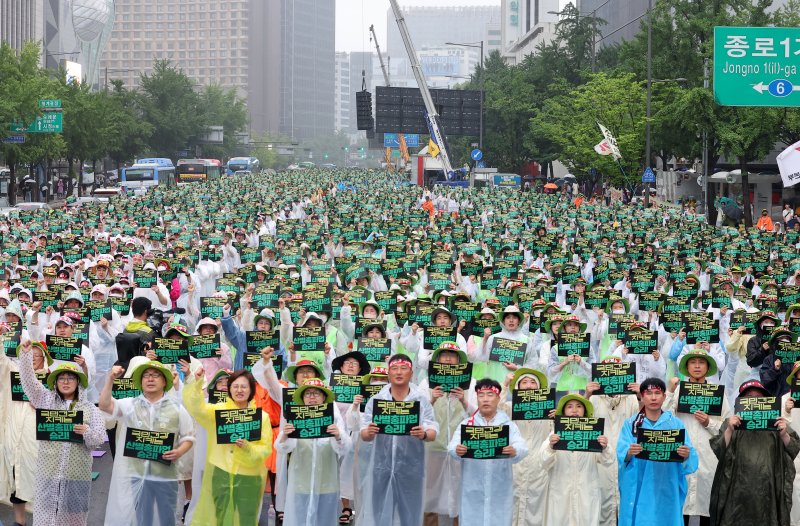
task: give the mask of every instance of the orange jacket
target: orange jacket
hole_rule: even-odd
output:
[[[774,227],[773,221],[769,215],[765,216],[762,215],[758,220],[756,227],[763,230],[768,231],[773,231]]]

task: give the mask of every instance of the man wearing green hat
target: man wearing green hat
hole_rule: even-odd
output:
[[[158,361],[150,360],[139,365],[132,373],[134,387],[143,391],[138,397],[115,400],[112,396],[113,382],[124,374],[122,366],[114,366],[108,374],[108,378],[100,397],[99,407],[105,413],[119,421],[118,429],[117,453],[114,458],[114,468],[109,493],[106,516],[114,518],[115,524],[134,526],[145,524],[174,524],[179,489],[178,474],[175,462],[190,450],[194,443],[194,422],[182,405],[174,398],[165,395],[173,388],[173,373]],[[146,436],[151,437],[155,434],[166,449],[155,458],[136,458],[137,444]]]

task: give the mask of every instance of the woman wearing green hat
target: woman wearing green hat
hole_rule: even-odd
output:
[[[36,524],[45,526],[86,525],[90,505],[92,461],[91,450],[99,447],[104,443],[106,435],[104,421],[100,412],[86,397],[88,382],[85,373],[74,363],[63,363],[49,373],[46,387],[36,378],[33,363],[32,343],[26,340],[20,347],[20,380],[24,391],[33,406],[38,409],[81,411],[83,423],[74,425],[73,432],[83,438],[83,442],[40,441],[33,512]]]
[[[106,515],[122,526],[137,526],[142,524],[167,525],[174,523],[178,498],[179,482],[176,462],[191,449],[195,441],[194,423],[188,413],[176,398],[166,395],[173,388],[173,373],[158,361],[146,361],[132,371],[133,386],[143,393],[137,397],[114,400],[112,394],[113,382],[126,372],[120,365],[112,367],[100,397],[99,408],[119,422],[117,429],[121,440],[116,443],[120,449],[114,457],[114,466],[106,511]],[[172,437],[172,442],[164,444],[166,449],[158,455],[158,459],[138,458],[126,455],[124,450],[130,446],[135,448],[139,441],[136,437],[153,433],[166,434]]]
[[[339,508],[339,462],[351,446],[351,436],[346,431],[340,413],[335,411],[334,423],[325,428],[333,437],[310,439],[289,438],[296,429],[292,424],[283,419],[280,433],[275,444],[278,452],[289,457],[288,480],[286,491],[284,526],[336,525]],[[305,381],[295,392],[292,399],[294,404],[308,406],[334,403],[334,393],[319,379],[314,378]]]
[[[24,395],[21,385],[18,380],[12,388],[0,390],[0,495],[10,500],[14,509],[15,523],[25,524],[26,503],[34,501],[36,470],[39,446],[35,439],[36,421],[36,411]],[[45,379],[52,364],[45,342],[34,341],[32,350],[34,371],[40,380]],[[0,352],[0,378],[10,378],[12,374],[18,378],[19,367],[17,359],[9,358],[4,352]]]
[[[601,453],[574,451],[563,451],[553,449],[560,439],[558,434],[550,434],[548,441],[541,445],[539,451],[539,464],[546,473],[546,494],[543,526],[567,525],[574,526],[599,524],[601,507],[598,465],[612,465],[615,459],[614,453],[608,446],[608,436],[600,435],[597,440],[603,449]],[[593,407],[590,401],[577,394],[568,394],[560,399],[556,411],[556,416],[573,417],[593,417]]]
[[[688,490],[683,510],[685,520],[692,516],[700,516],[700,524],[708,523],[711,489],[717,465],[717,458],[711,448],[709,440],[718,434],[723,422],[731,415],[731,406],[723,390],[722,411],[720,416],[713,416],[699,410],[692,413],[677,412],[681,391],[678,378],[671,378],[663,409],[670,411],[682,421],[698,455],[699,462],[697,471],[687,476]],[[695,348],[684,353],[679,362],[679,370],[682,378],[692,384],[708,384],[708,378],[715,377],[717,372],[717,361],[704,348]]]

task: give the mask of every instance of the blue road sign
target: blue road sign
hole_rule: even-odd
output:
[[[406,144],[406,146],[410,148],[414,148],[419,147],[419,134],[405,134],[404,137]]]
[[[474,149],[471,153],[471,157],[473,160],[478,161],[482,159],[483,155],[482,151],[478,149]]]
[[[477,161],[476,166],[478,168],[485,168],[486,166],[485,161],[481,160],[479,161]]]
[[[25,141],[25,136],[23,135],[11,135],[13,136],[9,136],[2,139],[2,142],[6,144],[23,144]]]
[[[384,133],[384,147],[391,148],[399,148],[399,138],[397,133]]]
[[[654,173],[650,167],[647,167],[644,172],[642,176],[642,182],[645,183],[655,183],[656,181],[656,177]]]

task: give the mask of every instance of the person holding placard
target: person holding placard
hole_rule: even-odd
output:
[[[677,448],[677,455],[684,460],[680,462],[659,462],[637,458],[643,451],[643,447],[639,442],[639,430],[684,430],[684,424],[670,412],[662,409],[666,396],[666,386],[662,379],[650,378],[640,384],[643,407],[638,414],[626,420],[619,437],[616,450],[619,472],[620,499],[619,526],[679,526],[683,524],[683,507],[688,488],[686,476],[697,470],[698,456],[687,435],[684,444]]]
[[[756,333],[751,337],[747,343],[746,361],[749,366],[755,368],[759,368],[763,363],[765,358],[770,354],[769,337],[773,328],[782,322],[772,311],[763,311],[755,323]]]
[[[683,327],[678,333],[673,343],[669,352],[670,359],[679,364],[685,355],[696,350],[701,350],[713,358],[716,364],[714,375],[708,375],[708,381],[715,383],[721,383],[723,372],[727,363],[727,358],[725,349],[720,342],[712,343],[706,339],[699,339],[693,344],[687,344],[687,328]],[[684,374],[677,368],[680,375]],[[681,379],[685,378],[685,374],[682,378]]]
[[[559,434],[554,433],[538,447],[537,454],[538,466],[547,473],[544,483],[546,487],[545,507],[543,526],[575,526],[600,524],[601,496],[598,465],[610,465],[614,463],[614,454],[608,446],[608,438],[602,433],[595,439],[603,451],[599,453],[579,450],[563,451],[555,449],[561,438]],[[577,394],[568,394],[560,399],[555,414],[556,418],[563,416],[573,418],[593,418],[593,406],[588,400]]]
[[[36,422],[36,410],[24,397],[24,391],[19,393],[22,387],[20,382],[11,388],[0,389],[0,459],[0,499],[11,501],[16,524],[25,524],[26,503],[33,501],[36,486],[35,482],[39,443],[35,440]],[[32,341],[33,368],[38,377],[46,376],[53,361],[48,354],[45,342]],[[0,350],[0,378],[9,379],[14,375],[19,379],[19,367],[17,358],[11,358]],[[0,326],[6,326],[5,322],[1,322]]]
[[[513,465],[514,487],[513,524],[517,526],[537,526],[542,525],[546,492],[544,472],[540,469],[536,454],[530,454]],[[514,399],[515,393],[526,393],[535,390],[549,389],[546,375],[540,371],[524,367],[508,374],[501,393],[501,410],[513,417]],[[540,446],[549,436],[553,428],[552,416],[555,412],[555,399],[553,396],[551,409],[542,409],[541,419],[533,420],[513,420],[517,427],[529,451],[537,451]]]
[[[658,346],[651,352],[644,354],[636,354],[633,349],[628,349],[622,340],[617,339],[614,343],[616,344],[610,356],[622,359],[627,362],[632,362],[636,364],[636,379],[638,383],[647,378],[655,377],[664,379],[666,372],[666,361],[662,356]],[[640,322],[635,322],[628,328],[628,332],[644,334],[649,332],[647,324]],[[655,337],[656,342],[658,342],[658,335],[656,332]]]
[[[791,387],[790,391],[784,394],[781,400],[782,416],[789,422],[792,429],[797,433],[800,429],[800,413],[794,413],[793,410],[800,410],[800,404],[797,403],[796,398],[800,400],[800,384],[798,384],[798,372],[800,372],[800,366],[796,366],[786,381]],[[797,475],[800,470],[800,454],[794,458],[795,473],[796,473],[793,483],[791,516],[791,526],[800,525],[800,479]]]
[[[491,350],[495,340],[501,338],[525,344],[525,354],[524,363],[528,365],[535,365],[539,362],[538,349],[534,349],[534,340],[531,336],[526,325],[527,317],[516,305],[510,305],[503,310],[502,314],[497,315],[501,328],[500,332],[493,334],[491,329],[487,327],[484,331],[480,354],[476,357],[476,361],[486,362],[484,375],[498,382],[503,381],[508,372],[516,370],[519,366],[510,362],[501,363],[491,359]]]
[[[426,482],[424,511],[426,524],[436,523],[440,526],[445,526],[452,523],[459,513],[459,500],[458,491],[461,474],[461,465],[447,453],[447,447],[457,427],[466,416],[474,412],[477,407],[477,400],[474,394],[475,379],[471,379],[467,390],[458,385],[451,388],[439,384],[432,388],[430,382],[438,378],[435,374],[432,379],[429,373],[428,378],[420,382],[419,386],[423,391],[429,389],[431,402],[439,429],[436,440],[426,444]],[[451,366],[468,364],[467,356],[455,342],[444,342],[434,351],[430,367],[434,368],[436,363]]]
[[[595,417],[604,419],[604,433],[608,440],[608,449],[616,451],[618,437],[626,420],[638,413],[640,409],[639,392],[639,384],[635,381],[626,385],[626,391],[621,394],[602,394],[600,383],[593,380],[586,385],[585,397],[593,404]],[[618,467],[615,463],[609,464],[598,464],[600,483],[601,505],[600,520],[599,525],[604,526],[616,526],[620,501],[618,478]],[[611,357],[605,359],[595,367],[614,366],[622,363],[619,358]],[[635,364],[629,366],[636,368]]]
[[[431,348],[426,348],[424,342],[424,335],[425,329],[420,327],[416,322],[411,325],[411,332],[405,336],[401,336],[399,343],[404,346],[405,350],[409,355],[416,356],[415,362],[423,378],[427,374],[428,366],[431,360],[432,354],[435,349]],[[458,323],[458,319],[445,306],[438,306],[431,314],[431,319],[433,327],[444,328],[454,328]],[[455,341],[461,350],[465,353],[467,352],[467,343],[463,336],[457,330]]]
[[[783,351],[780,343],[795,344],[798,339],[798,335],[784,328],[773,331],[769,338],[770,353],[765,359],[759,370],[760,379],[765,388],[774,396],[781,396],[790,390],[787,380],[791,377],[791,373],[800,362],[800,353],[792,350]],[[800,346],[794,346],[797,350]]]
[[[185,455],[195,444],[194,423],[178,399],[167,394],[173,387],[173,373],[158,361],[148,361],[134,368],[131,376],[135,387],[143,392],[138,397],[115,400],[111,396],[114,381],[126,372],[121,366],[114,366],[109,373],[106,384],[100,396],[99,409],[120,422],[118,429],[121,439],[117,444],[121,448],[114,457],[114,466],[106,511],[106,525],[137,526],[145,524],[160,526],[174,525],[179,486],[176,461]]]
[[[226,304],[223,308],[223,315],[221,319],[221,326],[225,336],[235,349],[235,353],[233,366],[234,370],[244,369],[244,356],[247,351],[246,336],[246,332],[243,327],[238,324],[231,315],[231,308],[230,304]],[[268,308],[264,308],[253,318],[253,331],[260,331],[269,332],[276,328],[274,311]],[[284,335],[284,337],[279,337],[278,346],[275,350],[274,354],[282,359],[285,355],[285,349],[283,343],[288,336]],[[241,323],[245,322],[242,317]]]
[[[94,388],[93,380],[96,373],[96,367],[94,355],[90,348],[82,340],[80,354],[74,357],[73,361],[83,370],[90,382],[89,388],[87,391],[87,395],[91,401],[95,402],[99,394]],[[74,325],[80,317],[76,312],[65,312],[64,315],[59,317],[55,324],[53,334],[58,337],[72,338],[74,330]],[[64,362],[54,358],[55,365],[58,365]]]
[[[424,442],[434,441],[438,433],[438,428],[428,394],[415,385],[410,383],[413,372],[412,362],[407,355],[393,355],[388,362],[389,384],[384,386],[367,404],[361,420],[361,439],[366,442],[374,442],[369,452],[368,473],[364,482],[364,509],[363,516],[366,524],[400,524],[404,526],[418,526],[422,524],[425,481]],[[373,420],[375,402],[379,400],[414,403],[419,406],[418,421],[405,435],[379,434],[380,428]]]
[[[333,422],[325,428],[326,437],[307,439],[293,437],[297,428],[290,422],[283,419],[281,430],[275,445],[279,452],[290,457],[283,526],[331,526],[337,523],[337,513],[339,509],[339,462],[351,446],[351,439],[345,428],[344,422],[338,412]],[[297,389],[292,398],[294,404],[301,406],[317,406],[334,403],[334,394],[320,379],[308,379]]]
[[[228,380],[229,399],[225,403],[207,404],[202,393],[204,372],[201,368],[191,375],[187,364],[181,367],[188,380],[182,394],[185,406],[189,413],[208,433],[206,464],[200,496],[192,517],[192,526],[216,526],[220,524],[237,524],[241,526],[257,526],[266,481],[267,471],[264,462],[272,450],[272,431],[268,416],[255,407],[253,400],[256,393],[255,380],[251,374],[243,370],[233,373]],[[258,438],[253,440],[231,436],[224,437],[229,443],[221,443],[217,431],[216,421],[221,411],[244,410],[255,411],[255,417],[260,418]],[[251,423],[247,426],[253,429],[255,424]]]
[[[558,345],[558,334],[585,335],[586,324],[580,321],[576,315],[563,316],[555,330],[553,326],[556,321],[555,317],[545,323],[545,330],[554,334],[553,338],[556,344],[551,347],[548,368],[548,376],[556,385],[556,390],[562,392],[584,390],[591,376],[591,348],[589,349],[590,355],[589,360],[579,354],[572,354],[568,356],[560,356]]]
[[[688,488],[683,510],[684,521],[688,523],[690,516],[699,516],[699,525],[704,526],[710,524],[709,504],[712,484],[717,465],[717,460],[709,444],[710,438],[717,435],[722,424],[731,414],[730,405],[724,392],[724,386],[710,386],[719,388],[716,394],[708,394],[690,389],[699,385],[709,386],[708,378],[716,377],[717,365],[714,357],[700,347],[683,353],[678,368],[682,378],[687,378],[685,383],[676,378],[670,380],[663,409],[673,412],[684,424],[687,434],[697,451],[698,457],[698,470],[687,476]],[[684,412],[683,405],[688,405],[689,412]],[[695,407],[702,407],[702,409],[691,410]]]
[[[753,524],[776,526],[790,524],[790,511],[792,507],[792,490],[795,474],[794,460],[800,451],[800,440],[785,417],[781,416],[772,423],[774,429],[754,430],[741,428],[743,421],[741,412],[731,416],[723,423],[719,433],[711,438],[710,445],[718,461],[711,492],[710,510],[711,524],[722,526]],[[771,397],[770,393],[759,381],[751,380],[739,386],[739,400],[754,397]]]
[[[39,446],[33,516],[35,526],[86,526],[90,506],[92,461],[91,450],[99,447],[104,443],[106,435],[104,421],[99,410],[85,398],[88,382],[86,375],[75,363],[63,363],[49,373],[46,386],[35,376],[31,341],[27,340],[20,345],[20,380],[26,396],[37,410],[74,411],[82,423],[75,424],[69,434],[69,440],[41,440]],[[37,413],[37,432],[39,417]]]
[[[220,342],[220,347],[215,351],[215,355],[207,358],[197,358],[206,372],[206,380],[210,381],[217,372],[222,369],[230,369],[232,365],[230,350],[227,344]],[[207,317],[199,321],[195,329],[195,335],[204,336],[214,335],[219,333],[219,326],[216,321],[211,318]]]
[[[448,451],[451,456],[460,460],[462,465],[459,525],[464,526],[494,524],[508,526],[512,525],[513,509],[513,472],[510,467],[524,458],[528,453],[528,447],[517,427],[506,413],[499,410],[501,385],[488,377],[475,382],[478,408],[470,417],[464,419],[456,429],[448,445]],[[466,433],[478,427],[477,435],[482,435],[482,426],[501,437],[505,434],[505,441],[501,442],[502,438],[486,438],[491,446],[485,449],[480,449],[482,455],[471,454],[468,444],[472,445],[473,439]],[[499,447],[498,442],[506,444]],[[489,453],[488,457],[482,454]]]

